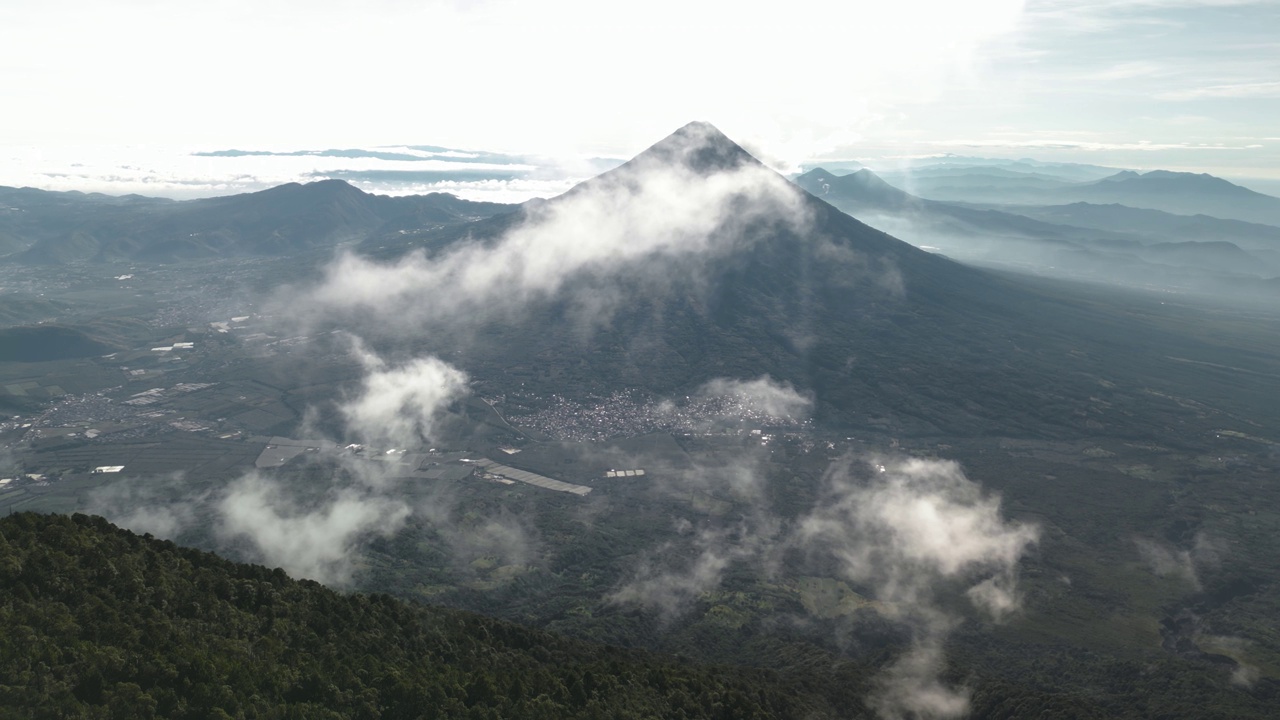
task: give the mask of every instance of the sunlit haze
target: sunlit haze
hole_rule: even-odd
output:
[[[233,2],[206,4],[62,1],[0,6],[0,184],[189,197],[252,189],[287,181],[402,168],[366,158],[192,157],[191,152],[233,149],[295,151],[425,145],[503,153],[533,162],[539,172],[455,183],[428,175],[368,184],[381,192],[452,191],[505,201],[552,195],[600,169],[589,158],[627,158],[691,119],[709,120],[778,169],[792,170],[812,161],[856,159],[884,169],[924,155],[1030,158],[1133,168],[1212,172],[1273,193],[1280,184],[1280,138],[1272,120],[1280,115],[1280,10],[1276,3],[1221,0],[1015,0],[864,2],[814,2],[801,5],[659,2],[624,7],[571,0],[548,2]]]

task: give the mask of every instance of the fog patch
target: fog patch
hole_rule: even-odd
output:
[[[140,534],[150,534],[159,538],[173,540],[187,530],[196,527],[203,514],[210,495],[208,491],[190,494],[186,486],[186,479],[183,473],[178,472],[159,477],[116,482],[95,489],[89,496],[88,512],[105,517],[114,524]]]
[[[701,596],[718,588],[728,567],[735,562],[758,560],[775,538],[777,531],[776,523],[763,524],[745,519],[729,527],[694,530],[690,522],[681,518],[673,529],[685,538],[672,540],[645,554],[631,579],[605,598],[612,603],[637,605],[657,612],[665,623],[682,614]]]
[[[417,358],[394,366],[369,350],[357,340],[352,347],[365,372],[359,390],[340,404],[339,408],[351,436],[365,443],[391,448],[415,447],[430,440],[437,421],[446,406],[469,394],[468,377],[464,372],[433,356]]]
[[[774,381],[770,376],[764,375],[756,379],[747,381],[724,378],[716,378],[704,384],[695,393],[700,398],[723,398],[741,402],[748,414],[755,413],[762,414],[765,418],[793,422],[804,419],[811,414],[814,402],[811,395],[798,392],[789,382]]]
[[[976,611],[998,622],[1019,609],[1018,562],[1039,537],[1038,528],[1003,518],[999,498],[967,478],[955,462],[906,458],[874,458],[868,461],[842,460],[827,472],[824,489],[812,508],[788,519],[771,510],[762,490],[765,467],[745,461],[730,474],[750,478],[751,501],[738,504],[744,514],[731,525],[698,529],[686,521],[677,521],[682,537],[667,541],[642,558],[633,576],[609,597],[613,602],[634,604],[655,610],[667,619],[687,610],[695,599],[718,588],[728,567],[737,562],[751,563],[767,576],[777,569],[784,555],[798,553],[807,562],[827,569],[875,599],[878,610],[910,631],[911,645],[884,673],[868,703],[884,719],[961,717],[968,710],[968,689],[948,687],[942,680],[945,640],[963,618],[946,609],[954,598],[965,598]],[[716,482],[713,475],[695,467],[680,486],[706,487]]]
[[[1203,589],[1199,571],[1202,568],[1214,568],[1220,565],[1222,555],[1225,551],[1225,543],[1202,532],[1196,534],[1191,549],[1184,550],[1145,537],[1134,537],[1133,541],[1141,558],[1153,574],[1162,577],[1179,578],[1186,582],[1197,592]]]
[[[892,663],[877,680],[877,691],[868,701],[879,716],[888,720],[929,720],[935,718],[958,718],[968,714],[970,694],[968,688],[950,688],[939,679],[945,660],[941,642],[926,641],[918,643],[909,651]]]
[[[825,495],[811,512],[800,520],[792,540],[809,554],[834,558],[842,578],[869,589],[889,615],[905,623],[913,633],[912,647],[888,669],[870,703],[880,716],[891,720],[913,717],[945,718],[961,716],[968,708],[967,689],[946,687],[940,680],[945,639],[959,620],[943,610],[943,601],[955,588],[968,586],[964,593],[973,606],[998,621],[1018,608],[1017,565],[1024,552],[1039,539],[1037,527],[1008,522],[1001,516],[999,499],[965,477],[957,463],[922,459],[871,460],[869,476],[862,479],[848,464],[829,471]]]
[[[247,540],[264,564],[281,567],[294,576],[340,586],[350,582],[355,569],[355,556],[361,543],[374,536],[390,537],[401,528],[410,513],[409,507],[400,501],[350,488],[332,491],[315,506],[307,507],[286,492],[278,481],[251,472],[233,482],[216,505],[218,517],[216,532],[223,541]]]
[[[541,541],[529,518],[523,517],[502,506],[496,512],[485,514],[470,513],[458,516],[458,502],[451,492],[444,490],[434,493],[414,508],[415,516],[423,520],[437,534],[447,547],[449,554],[456,565],[462,567],[481,559],[489,558],[504,566],[528,566],[536,563],[540,557]]]

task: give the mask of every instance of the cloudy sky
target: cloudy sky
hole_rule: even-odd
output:
[[[400,178],[407,189],[465,188],[485,181],[495,197],[553,193],[597,167],[590,158],[629,157],[691,119],[709,120],[781,169],[828,159],[863,159],[880,168],[909,157],[942,153],[1084,162],[1121,167],[1206,171],[1229,177],[1272,179],[1259,190],[1280,188],[1280,2],[1223,0],[978,0],[816,1],[800,4],[655,0],[627,5],[573,0],[427,0],[263,0],[223,2],[46,0],[0,4],[0,183],[195,196],[321,175]],[[406,157],[352,158],[299,155],[192,155],[222,149],[289,151],[385,147],[401,148]],[[460,160],[479,172],[510,164],[523,169],[486,178],[432,174],[456,168]],[[443,147],[504,154],[473,157],[443,154]]]

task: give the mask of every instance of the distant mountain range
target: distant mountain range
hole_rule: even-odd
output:
[[[1135,239],[1128,235],[1095,231],[1037,220],[1018,214],[987,209],[975,209],[922,198],[899,189],[866,168],[845,176],[836,176],[820,167],[795,178],[794,182],[812,194],[855,216],[884,215],[923,223],[936,232],[947,232],[976,237],[1002,236],[1060,241],[1106,239],[1122,241]]]
[[[130,196],[120,198],[76,193],[56,193],[30,189],[0,188],[0,251],[8,250],[11,260],[28,264],[56,264],[93,260],[131,260],[168,262],[217,257],[285,255],[362,239],[385,228],[391,231],[398,227],[428,228],[468,221],[512,210],[508,205],[466,201],[447,194],[395,197],[368,194],[339,179],[304,184],[291,183],[259,192],[180,202]]]
[[[1271,287],[1256,281],[1280,275],[1280,228],[1201,216],[1191,217],[1116,205],[1099,206],[1080,203],[1066,206],[964,205],[923,199],[900,190],[866,169],[840,177],[819,168],[797,177],[794,182],[816,196],[893,235],[962,260],[1024,268],[1043,273],[1157,287],[1177,287],[1207,292],[1272,296]]]
[[[119,197],[95,193],[45,191],[33,188],[18,188],[0,187],[0,255],[7,255],[24,250],[41,241],[70,234],[80,224],[114,216],[140,213],[170,204],[168,200],[131,195]]]
[[[1135,208],[1152,209],[1182,215],[1205,215],[1254,223],[1280,225],[1280,199],[1257,192],[1212,175],[1158,170],[1141,173],[1125,170],[1099,178],[1082,178],[1080,172],[1061,173],[1058,169],[1019,168],[978,166],[935,166],[883,173],[884,179],[899,188],[927,199],[987,204],[1059,205],[1080,202],[1124,205]]]
[[[1051,223],[1126,233],[1155,242],[1198,241],[1226,241],[1248,250],[1280,251],[1280,226],[1218,218],[1202,214],[1193,215],[1177,214],[1116,204],[1100,204],[1077,202],[1064,205],[1031,206],[1025,205],[985,206]]]

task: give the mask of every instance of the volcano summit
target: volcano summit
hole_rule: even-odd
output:
[[[1187,378],[1187,365],[1166,358],[1208,359],[1214,348],[1188,345],[1186,338],[1142,319],[1149,301],[1116,308],[1034,287],[1027,280],[968,267],[909,245],[858,221],[785,180],[708,123],[690,123],[623,165],[548,201],[529,203],[513,213],[400,240],[376,236],[363,244],[382,259],[347,253],[330,266],[321,285],[283,299],[288,307],[305,307],[309,324],[356,327],[385,347],[411,350],[400,340],[414,327],[415,348],[457,353],[469,371],[553,392],[596,391],[624,385],[662,393],[685,392],[713,378],[771,376],[813,393],[820,417],[840,424],[904,435],[1080,436],[1113,430],[1142,435],[1143,423],[1118,410],[1139,403],[1152,407],[1156,425],[1180,409],[1146,392]],[[1121,343],[1137,339],[1154,350],[1138,359]]]

